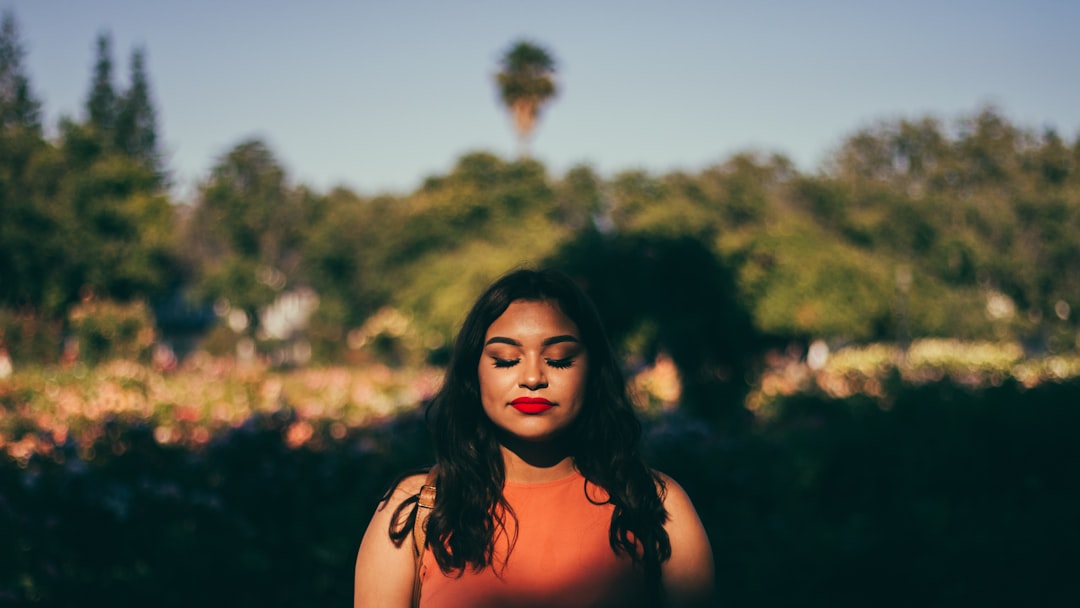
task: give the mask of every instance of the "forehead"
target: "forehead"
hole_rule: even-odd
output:
[[[496,336],[515,337],[537,337],[544,338],[559,335],[570,335],[580,338],[579,330],[574,322],[566,316],[555,302],[518,300],[511,303],[503,313],[487,328],[486,339]]]

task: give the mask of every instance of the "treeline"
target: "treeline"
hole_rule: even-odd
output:
[[[147,328],[176,347],[265,356],[282,363],[327,362],[368,355],[402,363],[438,356],[471,299],[490,279],[519,264],[551,263],[578,275],[597,298],[627,351],[646,359],[661,350],[683,354],[676,361],[706,360],[700,374],[739,373],[739,348],[760,344],[763,337],[786,340],[876,341],[933,336],[1018,341],[1038,352],[1076,349],[1080,286],[1080,141],[1015,125],[991,107],[950,124],[931,117],[886,122],[849,135],[826,166],[814,173],[801,173],[782,155],[741,154],[699,172],[656,175],[632,169],[605,177],[584,164],[556,177],[532,159],[508,160],[481,151],[463,156],[449,173],[430,177],[409,194],[366,197],[342,188],[323,193],[293,182],[273,151],[259,140],[242,141],[219,159],[189,202],[171,199],[168,167],[163,163],[144,52],[131,52],[127,86],[116,86],[110,38],[101,36],[82,116],[62,118],[54,137],[46,138],[13,15],[6,14],[0,36],[0,342],[17,361],[51,362],[65,356],[150,355]]]

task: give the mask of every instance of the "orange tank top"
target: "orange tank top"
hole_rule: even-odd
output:
[[[517,540],[507,560],[508,538],[513,538],[513,518],[507,518],[508,534],[496,537],[493,564],[476,573],[471,569],[443,574],[429,549],[424,552],[421,575],[422,586],[420,607],[425,608],[505,608],[646,606],[646,592],[643,577],[627,555],[614,553],[609,541],[609,530],[614,507],[610,504],[594,504],[588,497],[599,503],[607,500],[607,494],[576,473],[568,478],[546,483],[505,483],[504,494],[517,517]]]

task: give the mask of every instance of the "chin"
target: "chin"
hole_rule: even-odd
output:
[[[567,436],[566,429],[561,427],[553,429],[549,428],[544,429],[534,428],[515,428],[511,427],[502,429],[502,433],[506,439],[535,444],[540,444],[560,441]]]

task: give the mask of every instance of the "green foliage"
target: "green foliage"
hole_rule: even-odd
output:
[[[0,191],[0,203],[4,207],[0,217],[0,247],[7,263],[0,265],[0,294],[5,305],[14,308],[35,308],[53,316],[71,297],[65,288],[62,271],[68,260],[62,235],[64,207],[48,205],[41,201],[39,185],[57,163],[55,151],[42,144],[25,151],[23,171],[4,171],[4,186]],[[44,184],[52,187],[55,182]]]
[[[552,220],[574,232],[582,229],[589,225],[600,213],[604,205],[603,180],[589,165],[577,165],[569,170],[556,187],[556,206]]]
[[[736,232],[740,230],[758,230],[781,215],[784,205],[781,201],[792,180],[796,174],[789,159],[780,155],[764,156],[738,153],[723,164],[706,169],[697,180],[700,188],[710,206],[721,214],[725,232]]]
[[[39,103],[29,95],[29,84],[19,65],[22,55],[10,14],[5,17],[0,45],[0,112],[4,126],[0,131],[0,250],[6,263],[0,271],[0,305],[52,320],[63,320],[69,307],[87,290],[105,297],[126,300],[156,296],[169,287],[175,276],[173,245],[174,220],[172,205],[162,192],[163,179],[158,165],[144,157],[156,154],[152,111],[141,54],[135,57],[133,92],[118,99],[111,81],[110,39],[104,35],[99,38],[94,80],[87,104],[88,122],[61,121],[57,142],[43,141],[37,118]],[[113,131],[125,100],[138,99],[138,104],[128,104],[131,136],[146,143],[138,154],[116,147]]]
[[[114,298],[124,299],[161,294],[170,284],[170,275],[175,267],[171,248],[174,222],[174,210],[170,202],[158,189],[156,176],[151,168],[119,155],[106,154],[93,160],[81,171],[49,176],[57,180],[55,192],[49,197],[63,213],[57,220],[66,239],[67,275],[68,303],[82,289],[89,288]],[[65,164],[80,164],[79,150],[66,147],[59,169]],[[79,139],[77,127],[68,133],[75,140]]]
[[[413,315],[422,326],[440,335],[448,336],[464,316],[470,303],[487,283],[513,267],[538,263],[569,237],[569,231],[555,221],[561,217],[556,196],[541,165],[529,160],[506,162],[486,153],[473,153],[462,158],[452,173],[442,178],[430,180],[421,191],[397,205],[396,213],[389,214],[394,224],[388,228],[396,238],[382,254],[385,263],[378,267],[396,279],[393,302]]]
[[[25,58],[25,53],[14,14],[6,9],[0,17],[0,134],[8,135],[11,130],[22,128],[29,128],[36,130],[40,128],[40,101],[33,95],[23,62]]]
[[[738,275],[737,298],[746,305],[759,331],[775,335],[864,340],[950,335],[970,339],[1051,336],[1060,349],[1062,330],[1076,323],[1069,314],[1078,288],[1067,269],[1076,263],[1077,207],[1071,154],[1058,138],[1044,136],[1046,150],[1023,148],[1033,141],[985,116],[971,123],[982,144],[947,138],[936,121],[905,122],[856,135],[841,151],[830,173],[798,176],[784,158],[741,155],[699,174],[624,172],[607,182],[585,167],[577,167],[560,180],[549,180],[542,166],[532,161],[508,162],[486,153],[466,154],[449,174],[432,177],[413,195],[366,200],[341,188],[324,197],[289,185],[283,169],[261,142],[243,142],[224,158],[204,187],[187,229],[192,272],[206,297],[224,297],[254,320],[283,287],[258,278],[271,271],[284,277],[287,286],[312,285],[323,301],[315,317],[324,357],[345,355],[344,337],[382,306],[392,304],[413,317],[430,344],[444,343],[481,286],[511,267],[541,261],[593,223],[617,234],[662,239],[690,238],[704,244]],[[71,127],[68,137],[73,162],[79,162],[77,150],[89,150],[87,168],[102,166],[82,129]],[[966,169],[965,150],[1008,145],[1021,146],[1011,154],[998,150]],[[1017,173],[1006,185],[985,182],[988,159]],[[986,304],[1001,295],[1016,308],[1009,319],[990,319]],[[91,193],[123,195],[125,180],[85,182]]]
[[[39,209],[28,200],[34,193],[32,174],[35,159],[41,156],[44,143],[41,138],[40,103],[33,95],[24,64],[25,54],[14,14],[6,9],[0,17],[0,261],[0,307],[23,308],[41,297],[40,278],[44,263],[39,244],[50,228],[49,210]]]
[[[112,39],[109,34],[101,33],[96,41],[96,56],[90,90],[85,103],[86,121],[80,125],[81,131],[78,135],[77,156],[90,163],[102,155],[115,154],[144,169],[152,176],[152,187],[159,188],[164,185],[165,176],[157,133],[156,114],[152,101],[144,49],[136,49],[131,53],[130,68],[130,82],[127,89],[117,90],[113,77]]]
[[[874,235],[864,235],[854,226],[849,225],[849,215],[852,206],[849,192],[838,181],[822,177],[803,177],[792,185],[792,199],[794,204],[808,214],[823,227],[834,230],[847,228],[848,237],[857,242],[871,243]]]
[[[52,317],[62,317],[84,288],[119,299],[156,296],[169,286],[175,266],[172,250],[173,207],[157,187],[157,177],[146,167],[116,155],[100,153],[99,148],[83,146],[91,140],[83,127],[68,123],[59,147],[42,142],[29,149],[23,172],[10,178],[11,189],[0,192],[6,210],[0,224],[5,249],[10,250],[0,297],[8,306],[32,308]]]
[[[755,325],[769,334],[806,337],[826,336],[865,340],[881,337],[891,326],[890,311],[894,302],[890,268],[886,261],[869,258],[865,252],[828,236],[827,232],[806,223],[786,221],[753,241],[739,253],[739,287],[754,315]]]
[[[251,322],[250,333],[256,332],[259,309],[270,305],[283,289],[304,284],[298,276],[304,235],[312,221],[311,216],[319,211],[318,203],[306,190],[290,186],[285,172],[268,147],[258,139],[237,144],[213,169],[211,178],[202,185],[199,199],[192,210],[185,231],[184,241],[200,295],[207,300],[223,300],[232,307],[245,312]]]
[[[113,65],[111,36],[105,33],[98,35],[95,48],[96,52],[91,89],[86,101],[86,107],[89,126],[101,134],[111,133],[115,126],[117,110],[117,96],[113,80]]]
[[[641,172],[630,172],[618,175],[613,184],[613,201],[612,215],[620,232],[627,234],[639,234],[670,238],[689,236],[707,240],[718,232],[721,218],[701,197],[695,182],[687,176],[677,174],[661,179],[655,179]]]
[[[131,64],[130,87],[117,101],[115,129],[115,147],[123,155],[152,169],[163,176],[158,141],[155,110],[150,99],[150,89],[145,63],[145,50],[137,49],[132,53]]]
[[[62,337],[62,323],[58,320],[48,319],[29,311],[13,311],[9,309],[0,308],[0,349],[5,349],[16,366],[24,362],[39,363],[54,363],[59,359]]]
[[[331,193],[322,203],[324,210],[305,232],[300,273],[320,296],[320,306],[315,321],[321,328],[318,333],[324,336],[319,345],[328,355],[344,346],[343,336],[350,328],[359,327],[366,319],[387,302],[394,285],[393,277],[381,271],[385,255],[403,229],[397,222],[399,202],[391,199],[364,200],[349,191],[338,190]]]
[[[911,265],[913,273],[927,285],[944,284],[931,290],[948,301],[969,303],[952,307],[965,333],[987,335],[1004,331],[1038,344],[1050,327],[1063,321],[1076,330],[1075,315],[1059,315],[1080,297],[1070,271],[1080,260],[1076,243],[1080,242],[1080,181],[1075,158],[1054,132],[1037,135],[1012,125],[993,109],[985,109],[947,129],[934,119],[883,124],[852,136],[838,152],[830,172],[813,180],[817,193],[826,188],[833,193],[826,198],[844,211],[839,230],[848,241],[873,251],[876,257],[896,257]],[[1005,322],[981,316],[982,330],[973,327],[982,307],[969,305],[979,298],[992,299],[998,293],[1009,299],[1016,310]],[[913,292],[912,307],[925,309],[922,318],[939,317],[928,310],[936,300]],[[922,326],[913,318],[912,331],[923,336],[943,331],[940,321]]]
[[[147,305],[140,301],[123,304],[117,302],[90,298],[71,308],[67,322],[71,333],[73,353],[80,361],[92,365],[115,359],[147,361],[155,339],[154,322]]]

